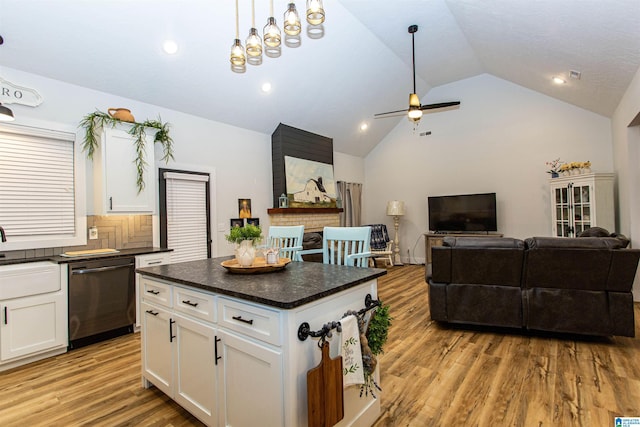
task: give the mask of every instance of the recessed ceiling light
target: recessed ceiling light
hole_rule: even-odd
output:
[[[555,76],[555,77],[552,78],[552,81],[556,84],[560,85],[561,84],[565,84],[566,82],[565,80],[560,77]]]
[[[168,40],[163,43],[163,48],[164,52],[171,55],[177,53],[178,49],[178,46],[176,42],[172,40]]]
[[[364,122],[360,124],[360,127],[359,127],[361,131],[366,131],[368,128],[368,124],[365,122]]]
[[[267,82],[266,82],[262,84],[261,89],[264,93],[268,93],[271,91],[272,87],[271,83]]]

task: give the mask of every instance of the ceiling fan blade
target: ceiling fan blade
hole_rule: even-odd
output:
[[[460,101],[454,101],[452,102],[437,103],[431,104],[421,105],[420,109],[423,110],[429,110],[434,109],[445,108],[460,105]]]
[[[400,113],[406,113],[407,111],[407,109],[403,109],[401,110],[393,111],[382,113],[380,113],[374,114],[374,117],[377,117],[385,115]]]

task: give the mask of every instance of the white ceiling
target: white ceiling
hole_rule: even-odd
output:
[[[233,0],[0,0],[0,33],[6,42],[0,48],[1,65],[269,134],[280,122],[333,138],[336,151],[364,157],[400,120],[411,126],[404,118],[373,119],[374,113],[406,108],[411,90],[411,37],[406,30],[411,23],[420,26],[416,36],[417,90],[423,104],[453,100],[429,98],[428,89],[483,73],[488,73],[605,116],[610,116],[640,65],[640,0],[325,0],[326,19],[323,38],[312,40],[304,32],[300,48],[283,47],[281,58],[265,58],[261,66],[248,66],[245,74],[231,73],[228,58],[235,33]],[[250,24],[250,0],[240,0],[240,36],[244,43]],[[256,26],[261,30],[269,13],[267,0],[256,1]],[[172,57],[161,52],[161,43],[169,37],[177,41],[181,50]],[[276,19],[281,23],[287,0],[275,0]],[[549,82],[554,75],[565,76],[567,85],[554,86]],[[274,88],[270,94],[261,93],[260,86],[268,80]],[[583,72],[580,80],[568,79],[569,69]],[[371,127],[362,133],[358,125],[365,120]],[[299,0],[296,6],[302,11],[306,5]]]

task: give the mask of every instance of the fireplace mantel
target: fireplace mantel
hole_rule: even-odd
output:
[[[344,212],[342,208],[271,208],[267,210],[269,215],[278,214],[332,214]]]

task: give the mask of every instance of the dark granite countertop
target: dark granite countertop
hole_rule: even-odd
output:
[[[113,253],[98,255],[97,254],[82,256],[67,257],[58,255],[42,256],[35,256],[19,258],[0,258],[0,266],[5,265],[36,262],[41,261],[49,261],[61,264],[70,263],[78,261],[84,261],[108,258],[115,258],[165,252],[172,251],[172,249],[152,247],[145,248],[118,249],[119,253]]]
[[[353,287],[386,274],[386,270],[374,268],[363,268],[329,265],[313,262],[291,262],[283,270],[261,274],[239,274],[229,273],[220,263],[233,257],[223,257],[143,268],[135,270],[140,273],[172,282],[279,308],[290,309],[300,306]]]

